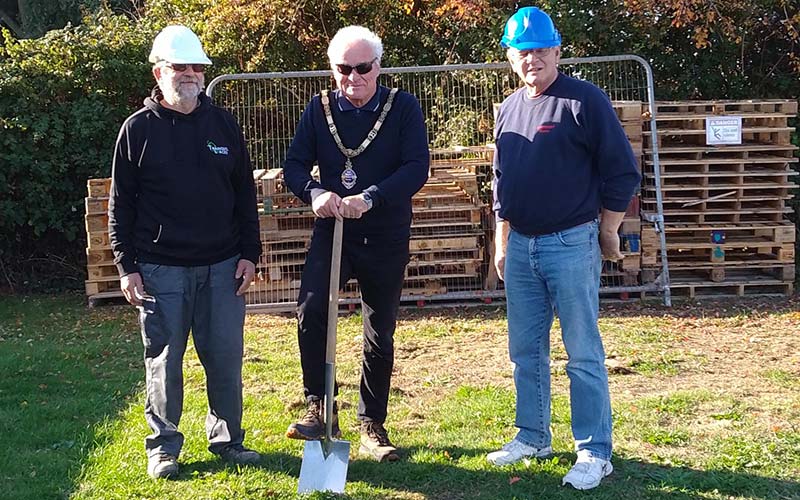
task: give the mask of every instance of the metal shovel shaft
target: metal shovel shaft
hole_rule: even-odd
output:
[[[326,362],[325,367],[325,386],[324,415],[325,433],[323,446],[326,456],[330,452],[332,437],[333,405],[334,399],[333,395],[334,391],[335,377],[335,363],[330,363]]]

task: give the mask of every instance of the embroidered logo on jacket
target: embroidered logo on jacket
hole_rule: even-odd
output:
[[[540,125],[537,127],[537,131],[540,132],[544,133],[548,133],[554,129],[556,125],[548,124],[546,125]]]
[[[208,149],[213,153],[217,155],[228,155],[229,151],[228,147],[222,146],[216,146],[213,142],[209,140],[207,144]]]

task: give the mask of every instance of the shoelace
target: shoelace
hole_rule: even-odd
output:
[[[303,416],[302,421],[317,420],[321,419],[321,405],[316,403],[317,402],[313,402],[309,404],[306,414]]]
[[[513,440],[502,447],[503,450],[510,452],[517,450],[526,451],[524,444],[516,440]]]
[[[380,446],[391,446],[391,442],[389,441],[388,434],[384,427],[380,424],[375,422],[368,422],[367,425],[367,432],[368,436],[377,440]]]
[[[598,476],[602,477],[605,469],[605,465],[594,461],[577,461],[570,471],[583,475],[588,475],[594,477]]]

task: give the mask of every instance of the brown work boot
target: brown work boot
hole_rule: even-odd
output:
[[[320,440],[324,438],[325,433],[323,409],[323,400],[315,399],[309,401],[307,411],[297,422],[290,424],[286,432],[286,437],[294,439],[309,440]],[[338,420],[338,406],[334,402],[333,412],[332,433],[332,437],[337,438],[341,436]]]
[[[361,444],[359,449],[359,453],[366,455],[380,462],[389,461],[396,461],[400,458],[396,448],[389,440],[387,431],[381,423],[369,421],[361,422],[360,431],[361,436],[360,439]]]

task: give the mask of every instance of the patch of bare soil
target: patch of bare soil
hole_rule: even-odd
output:
[[[682,302],[671,308],[640,303],[606,305],[601,312],[601,323],[608,360],[612,398],[623,401],[684,391],[700,390],[746,401],[749,413],[763,418],[766,424],[800,412],[800,297],[788,298],[769,298],[726,301]],[[396,359],[393,386],[407,397],[413,413],[424,414],[426,406],[450,393],[459,385],[513,387],[512,366],[508,357],[503,309],[478,313],[469,309],[436,312],[418,311],[406,312],[398,328],[418,328],[421,321],[449,324],[452,336],[419,339],[415,336],[396,342]],[[553,378],[553,391],[566,391],[569,383],[564,370],[566,359],[557,325],[551,334]],[[459,321],[483,315],[478,328],[459,328]],[[653,340],[632,340],[630,333],[643,331]]]

